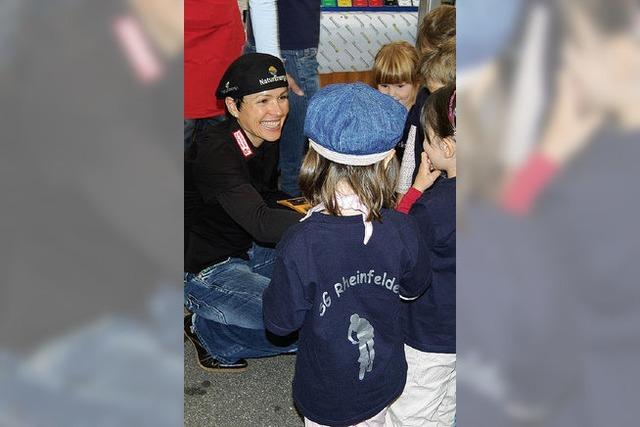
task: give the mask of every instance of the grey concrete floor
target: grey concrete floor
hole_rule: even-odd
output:
[[[299,427],[304,425],[303,420],[294,407],[291,395],[291,387],[296,355],[283,355],[274,357],[248,360],[249,365],[245,371],[214,373],[205,371],[197,365],[194,346],[186,340],[184,347],[184,426],[244,427]]]

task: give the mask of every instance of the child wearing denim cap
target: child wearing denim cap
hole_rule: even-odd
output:
[[[293,399],[304,416],[306,426],[329,425],[383,425],[387,406],[400,395],[405,383],[406,372],[401,323],[401,298],[411,299],[419,297],[431,283],[431,268],[426,248],[412,219],[392,210],[397,161],[394,157],[394,147],[402,135],[407,110],[399,103],[363,83],[330,85],[322,89],[311,99],[305,122],[305,134],[310,138],[310,148],[303,162],[300,179],[302,192],[313,206],[306,217],[287,231],[277,247],[277,258],[271,283],[264,293],[264,317],[267,330],[283,336],[299,329],[299,347],[293,384]]]
[[[401,397],[392,404],[387,414],[387,425],[400,426],[415,425],[448,426],[453,424],[456,406],[456,172],[456,93],[454,82],[432,93],[421,113],[421,124],[426,135],[419,172],[412,186],[400,202],[397,209],[416,219],[428,247],[433,273],[432,285],[420,299],[406,303],[404,308],[403,329],[405,337],[405,352],[408,365],[407,382]]]

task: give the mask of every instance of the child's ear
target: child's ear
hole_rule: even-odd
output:
[[[446,158],[454,158],[456,154],[456,143],[453,137],[449,136],[451,137],[447,137],[442,140],[443,150]]]
[[[233,117],[238,118],[239,113],[235,102],[232,97],[226,97],[225,99],[225,103],[230,113]]]

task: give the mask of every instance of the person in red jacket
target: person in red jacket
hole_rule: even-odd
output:
[[[224,72],[234,59],[240,56],[245,40],[245,35],[237,0],[185,0],[184,7],[184,127],[185,149],[189,145],[198,132],[209,123],[214,123],[225,116],[224,103],[213,95]]]

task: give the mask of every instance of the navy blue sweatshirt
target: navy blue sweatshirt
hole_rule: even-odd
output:
[[[271,283],[264,293],[263,306],[266,329],[276,334],[285,335],[299,329],[299,347],[293,384],[293,398],[304,416],[317,423],[334,426],[355,424],[373,416],[394,400],[405,386],[407,365],[404,356],[400,297],[418,297],[430,285],[431,271],[427,249],[412,218],[391,210],[383,210],[383,222],[373,222],[373,234],[367,245],[363,245],[364,227],[361,216],[337,217],[316,213],[287,231],[277,247],[277,259]]]
[[[319,42],[320,18],[320,0],[278,0],[278,9],[279,29],[280,45],[282,50],[297,50],[311,48],[318,48]]]
[[[278,0],[278,21],[280,46],[281,50],[299,50],[311,48],[318,48],[319,44],[320,20],[320,0]],[[255,46],[255,40],[250,18],[248,19],[247,32],[250,43]]]
[[[430,250],[429,256],[433,270],[433,278],[432,285],[423,296],[415,301],[406,303],[405,320],[405,338],[408,345],[420,351],[438,353],[456,353],[456,179],[440,177],[415,203],[409,213],[417,222]]]

